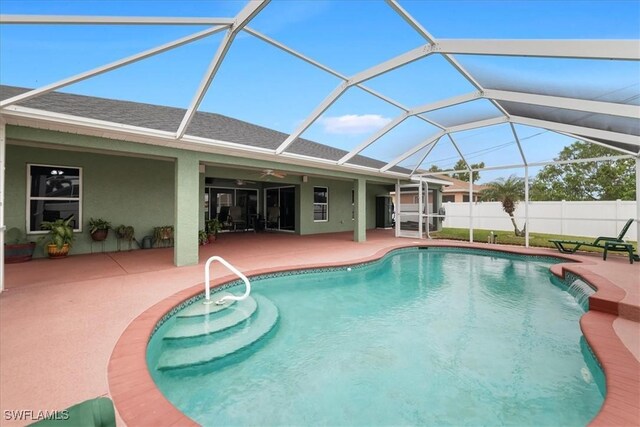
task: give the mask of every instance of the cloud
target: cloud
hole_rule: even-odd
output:
[[[325,133],[336,134],[365,134],[379,129],[383,127],[391,121],[391,119],[375,114],[365,114],[363,115],[346,115],[335,117],[324,117],[320,119],[320,123],[323,125]]]

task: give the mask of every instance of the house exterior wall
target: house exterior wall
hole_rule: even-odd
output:
[[[400,200],[401,200],[401,204],[417,204],[418,202],[418,193],[417,191],[415,192],[408,192],[401,193]],[[429,193],[428,198],[428,203],[433,203],[433,198],[431,193]]]
[[[353,231],[356,221],[351,218],[354,207],[352,203],[352,192],[357,181],[334,180],[323,178],[309,177],[309,182],[300,184],[300,235],[313,234],[343,231]],[[378,184],[367,183],[366,190],[366,229],[375,228],[375,210],[376,196],[382,194],[388,194],[392,187]],[[329,209],[328,222],[314,222],[313,217],[313,190],[315,186],[327,187],[329,194]]]
[[[448,196],[454,196],[454,200],[450,201],[456,203],[469,202],[464,200],[464,196],[468,196],[468,191],[462,190],[460,191],[453,191],[443,192],[443,196],[446,198]],[[477,193],[474,193],[474,199],[475,201],[479,201],[479,197]]]
[[[368,183],[367,186],[366,203],[367,225],[367,229],[371,229],[376,228],[376,197],[380,195],[386,195],[388,196],[390,192],[395,191],[395,186],[389,186],[373,184]]]
[[[352,209],[352,192],[356,181],[321,177],[308,177],[308,182],[304,183],[299,175],[288,175],[283,178],[270,178],[270,182],[259,182],[261,172],[214,166],[207,166],[205,173],[206,178],[239,179],[254,181],[244,186],[226,184],[225,187],[242,189],[244,188],[257,189],[259,194],[258,211],[264,215],[264,190],[270,188],[292,186],[296,189],[296,234],[313,234],[353,230]],[[393,185],[385,185],[368,182],[366,188],[366,229],[375,228],[375,199],[377,195],[386,194],[393,189]],[[329,192],[329,220],[325,222],[313,222],[313,190],[315,186],[327,187]]]
[[[111,222],[114,228],[121,224],[134,226],[138,240],[151,233],[154,226],[174,224],[174,162],[130,157],[12,145],[7,145],[5,217],[7,228],[15,227],[25,232],[27,217],[26,207],[27,189],[27,163],[33,163],[60,166],[82,167],[82,232],[76,232],[72,253],[103,252],[102,244],[91,240],[87,225],[89,218],[102,218]],[[104,244],[104,252],[117,250],[115,234],[111,230]],[[33,256],[43,256],[45,251],[39,246]],[[40,234],[29,234],[28,239],[35,240],[39,239]]]
[[[352,218],[352,191],[358,179],[368,179],[362,175],[269,161],[153,145],[106,138],[10,125],[7,129],[6,203],[5,208],[7,226],[26,231],[27,163],[79,167],[83,169],[81,208],[82,231],[77,233],[72,254],[117,250],[116,239],[113,230],[104,244],[92,242],[87,225],[89,218],[103,218],[116,227],[121,224],[134,226],[138,240],[151,233],[154,226],[174,225],[182,237],[197,235],[197,228],[204,227],[204,193],[206,177],[224,177],[257,180],[256,172],[241,168],[264,168],[290,171],[289,175],[282,180],[260,184],[259,209],[263,209],[264,188],[271,186],[292,185],[297,189],[296,231],[301,234],[323,233],[354,230],[355,222]],[[396,180],[370,176],[376,183],[366,182],[366,228],[375,228],[375,195],[388,194]],[[313,222],[313,186],[329,187],[329,220],[325,222]],[[197,262],[197,239],[177,237],[176,252],[183,251],[187,256],[175,259],[178,266]],[[182,190],[178,184],[181,180],[197,188],[197,199],[193,190]],[[204,173],[196,170],[201,163],[225,164],[230,166],[207,166]],[[196,219],[180,223],[176,219],[177,214]],[[189,200],[190,207],[182,205],[176,210],[176,200]],[[309,174],[308,182],[302,182],[301,174]],[[44,251],[40,248],[35,256],[44,256]],[[30,235],[31,240],[37,239],[38,235]]]

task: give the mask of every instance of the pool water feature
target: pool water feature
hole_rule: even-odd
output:
[[[165,396],[186,415],[203,425],[549,425],[586,425],[597,413],[603,401],[604,377],[580,333],[578,321],[585,310],[567,290],[567,286],[549,274],[552,258],[538,259],[495,253],[430,248],[399,251],[369,265],[340,270],[298,274],[252,281],[256,308],[245,321],[210,335],[170,340],[178,322],[181,311],[164,323],[150,340],[147,357],[152,376]],[[234,351],[219,351],[224,356],[166,369],[167,352],[186,351],[249,334],[254,326],[263,328],[263,334],[248,345]],[[259,316],[273,311],[271,303],[278,315],[268,332]],[[192,312],[199,301],[183,310]]]

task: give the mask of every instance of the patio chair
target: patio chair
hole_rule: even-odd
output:
[[[267,211],[266,226],[269,228],[278,228],[279,226],[280,209],[276,206],[271,206],[273,207],[268,207]]]
[[[242,208],[239,206],[232,206],[229,210],[229,216],[234,228],[234,230],[238,230],[239,225],[241,229],[246,230],[247,226],[247,223],[245,219],[242,219]]]
[[[596,238],[593,242],[550,239],[549,242],[553,243],[561,253],[573,254],[583,246],[590,247],[600,248],[604,250],[603,255],[603,259],[606,260],[608,251],[621,252],[628,252],[630,264],[635,260],[640,260],[638,256],[633,253],[634,249],[631,243],[624,242],[623,238],[634,221],[633,217],[627,221],[617,237],[609,237],[603,236]]]
[[[226,228],[230,228],[232,224],[230,218],[230,213],[229,215],[230,207],[228,206],[221,206],[217,218],[221,225]]]

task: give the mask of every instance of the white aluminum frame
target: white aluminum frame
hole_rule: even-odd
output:
[[[412,177],[422,164],[426,158],[433,150],[436,146],[440,140],[442,138],[437,138],[433,143],[430,148],[429,148],[421,159],[414,168],[411,173]]]
[[[512,123],[526,125],[551,130],[557,132],[564,132],[587,136],[588,137],[596,138],[633,145],[640,146],[640,136],[625,134],[604,130],[554,122],[517,116],[513,116],[508,120]]]
[[[554,58],[596,59],[619,60],[640,60],[640,41],[632,40],[561,40],[557,39],[541,40],[527,40],[521,39],[515,40],[493,39],[439,39],[435,45],[435,49],[442,53],[457,54],[504,56],[539,57]]]
[[[513,124],[533,126],[601,145],[638,158],[638,153],[594,140],[599,139],[640,147],[640,137],[593,128],[509,115],[499,101],[507,101],[630,118],[638,118],[640,107],[632,105],[508,91],[484,89],[471,74],[462,67],[453,54],[624,60],[640,61],[640,40],[494,40],[436,39],[395,0],[387,0],[387,4],[428,43],[348,77],[248,27],[248,23],[268,5],[269,0],[250,1],[234,18],[198,17],[135,17],[20,15],[0,15],[0,24],[145,25],[200,25],[217,26],[129,57],[68,78],[0,102],[1,111],[5,117],[35,117],[79,124],[87,129],[105,128],[122,135],[134,134],[164,140],[170,136],[181,143],[207,145],[236,150],[258,152],[268,155],[287,157],[295,161],[310,161],[325,165],[396,177],[406,177],[414,175],[441,137],[456,132],[508,122],[512,128],[524,165],[528,166]],[[271,150],[186,135],[186,131],[235,37],[242,30],[342,80],[338,86],[277,149]],[[120,124],[108,124],[100,121],[25,109],[11,105],[111,70],[216,33],[224,28],[228,29],[175,134]],[[287,148],[328,108],[353,85],[404,111],[399,116],[337,161],[309,157],[286,152]],[[440,54],[478,91],[414,108],[408,108],[381,93],[364,86],[363,82],[432,54]],[[436,135],[432,136],[379,169],[350,164],[350,160],[412,115],[441,129]],[[419,114],[480,98],[490,100],[502,114],[501,118],[465,123],[447,128]],[[430,144],[434,144],[411,174],[391,172],[391,168]]]
[[[501,101],[507,101],[547,107],[557,108],[601,114],[632,118],[636,118],[640,117],[640,106],[637,105],[572,98],[510,91],[485,89],[482,94],[483,98]]]
[[[225,26],[220,26],[205,30],[199,32],[133,55],[67,78],[33,90],[28,91],[10,98],[0,101],[0,109],[19,102],[23,102],[36,97],[92,77],[124,66],[190,43],[212,35],[226,28]]]
[[[236,16],[220,44],[194,96],[182,120],[176,133],[176,139],[181,139],[184,135],[207,91],[224,59],[232,43],[239,31],[251,21],[271,0],[255,0],[249,2]]]
[[[84,25],[199,25],[223,25],[227,26],[233,24],[234,18],[196,17],[165,17],[109,16],[69,15],[10,15],[2,14],[0,17],[0,24],[18,24],[57,25],[61,24]]]
[[[316,67],[340,79],[348,84],[349,78],[343,74],[281,43],[247,26],[243,30],[261,40],[302,60],[307,63]],[[406,112],[410,109],[395,100],[376,91],[366,86],[362,83],[356,83],[355,86],[376,97],[381,100],[390,104]],[[441,126],[418,114],[417,117],[438,127],[442,127]]]

